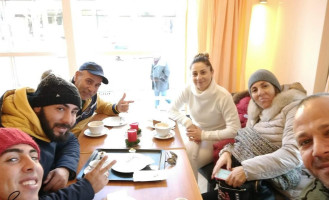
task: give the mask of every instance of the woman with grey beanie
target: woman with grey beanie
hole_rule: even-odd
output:
[[[293,119],[299,102],[306,96],[306,92],[300,84],[296,83],[280,86],[279,82],[272,72],[264,69],[260,69],[253,73],[249,79],[248,84],[248,88],[251,98],[248,108],[248,119],[246,127],[238,131],[238,135],[235,137],[236,143],[226,145],[219,154],[219,158],[213,170],[212,177],[214,178],[220,169],[224,167],[231,172],[225,181],[219,181],[219,189],[217,195],[219,199],[227,199],[229,192],[222,188],[223,185],[232,189],[253,188],[248,190],[248,199],[273,199],[280,192],[290,199],[298,198],[300,190],[297,186],[301,179],[301,172],[300,167],[302,164],[293,132]],[[244,199],[242,195],[239,199]]]

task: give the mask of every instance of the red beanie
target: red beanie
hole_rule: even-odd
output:
[[[27,144],[31,146],[35,149],[37,150],[39,159],[40,159],[40,150],[37,144],[29,135],[18,129],[14,128],[0,128],[0,155],[7,149],[12,146],[20,144]]]

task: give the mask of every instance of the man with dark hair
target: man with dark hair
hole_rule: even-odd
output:
[[[13,128],[0,128],[0,199],[17,200],[49,200],[53,199],[68,200],[90,200],[94,198],[94,194],[101,190],[108,182],[108,171],[116,161],[106,163],[107,156],[104,156],[92,170],[85,174],[84,178],[71,185],[56,192],[45,195],[38,195],[42,182],[43,169],[39,161],[40,157],[40,149],[34,140],[28,135],[19,129]]]
[[[50,74],[42,79],[35,92],[32,88],[23,88],[7,91],[2,97],[0,103],[1,125],[4,127],[12,127],[17,128],[32,136],[39,146],[41,150],[41,157],[40,162],[44,170],[42,192],[56,191],[66,186],[69,179],[75,179],[80,152],[78,140],[69,130],[74,126],[76,119],[76,115],[81,107],[81,99],[77,88],[71,83],[53,74]]]
[[[297,141],[304,165],[314,176],[315,180],[307,187],[303,191],[301,198],[305,200],[308,199],[312,200],[315,199],[329,199],[329,93],[321,93],[319,94],[312,95],[306,98],[301,102],[295,115],[294,128],[295,137]]]
[[[85,62],[79,69],[75,74],[72,81],[78,89],[82,100],[82,109],[78,112],[76,124],[72,131],[77,137],[80,134],[82,130],[90,120],[94,113],[106,114],[110,116],[115,116],[122,112],[127,112],[129,108],[129,104],[134,101],[125,101],[126,94],[124,94],[117,104],[113,104],[102,100],[97,93],[98,90],[101,85],[101,83],[108,84],[108,80],[105,76],[102,67],[94,62]]]

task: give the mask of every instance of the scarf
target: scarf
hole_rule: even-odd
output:
[[[246,127],[238,131],[238,135],[235,137],[236,142],[233,149],[232,154],[240,163],[245,160],[253,158],[257,156],[268,154],[273,152],[281,148],[271,143],[265,138],[261,137],[261,136],[257,131],[250,127]],[[271,183],[273,183],[277,187],[283,190],[291,189],[297,186],[301,179],[301,166],[291,170],[285,174],[269,179]]]

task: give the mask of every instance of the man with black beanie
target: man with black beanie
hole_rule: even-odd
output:
[[[77,88],[71,83],[53,74],[50,74],[41,80],[36,91],[28,87],[8,91],[1,97],[0,104],[0,115],[1,113],[0,124],[4,127],[12,127],[20,129],[30,135],[37,143],[41,150],[41,157],[40,162],[44,170],[43,183],[42,188],[40,192],[49,192],[56,191],[66,186],[69,179],[75,179],[79,157],[79,144],[77,138],[69,131],[75,124],[77,112],[81,109],[81,99]]]

